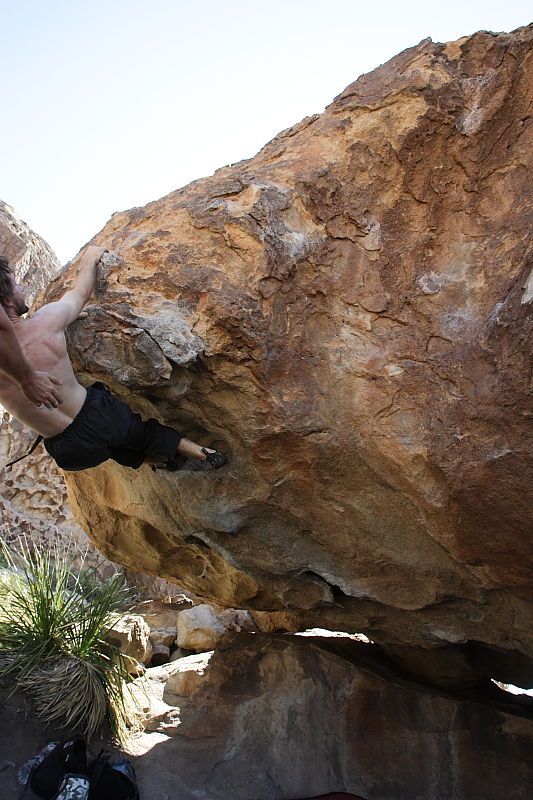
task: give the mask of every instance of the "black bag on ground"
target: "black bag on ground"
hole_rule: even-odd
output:
[[[111,764],[110,760],[111,754],[103,749],[98,756],[88,765],[88,774],[90,781],[88,800],[140,800],[136,780],[135,772],[132,765],[127,759]]]
[[[134,768],[127,759],[122,759],[114,763],[110,763],[111,754],[103,749],[93,761],[88,764],[85,740],[80,736],[57,744],[41,762],[32,767],[27,784],[37,796],[43,800],[140,800]]]
[[[47,755],[43,761],[32,769],[28,782],[33,792],[45,800],[54,800],[66,774],[87,775],[87,762],[86,743],[82,737],[74,737],[74,738],[60,743]]]

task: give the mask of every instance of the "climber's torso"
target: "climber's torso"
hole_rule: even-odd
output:
[[[63,382],[60,388],[63,401],[61,405],[54,409],[38,408],[24,396],[17,383],[0,371],[0,403],[9,413],[29,427],[46,438],[51,437],[63,431],[73,420],[83,405],[86,395],[86,389],[79,384],[73,371],[67,351],[64,331],[51,323],[46,312],[46,306],[29,319],[15,321],[13,326],[24,355],[35,370],[48,372]]]

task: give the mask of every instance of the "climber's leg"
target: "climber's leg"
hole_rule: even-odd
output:
[[[131,412],[131,423],[128,435],[112,453],[111,458],[127,466],[137,467],[142,463],[163,464],[173,471],[183,467],[189,457],[201,462],[207,461],[211,468],[218,468],[228,461],[225,456],[210,448],[205,448],[186,438],[172,428],[163,425],[154,419],[143,421],[139,415]]]
[[[217,469],[224,465],[227,461],[227,457],[223,454],[211,448],[206,448],[182,437],[173,458],[164,460],[160,457],[147,456],[144,460],[144,463],[158,464],[170,471],[176,471],[184,468],[187,462],[187,471],[196,471],[199,469]],[[198,462],[198,467],[194,467],[194,461]],[[189,459],[194,459],[191,466]]]
[[[143,463],[156,463],[163,464],[175,458],[182,437],[180,433],[168,426],[163,425],[153,418],[143,421],[139,414],[130,411],[130,423],[127,435],[112,450],[111,457],[119,463],[136,468]]]
[[[201,466],[207,461],[206,468],[216,468],[223,465],[227,460],[225,456],[210,448],[205,448],[183,437],[179,432],[152,419],[145,421],[125,403],[117,398],[102,384],[97,383],[89,387],[84,405],[74,421],[61,434],[44,440],[45,447],[61,468],[67,470],[81,470],[94,467],[111,458],[122,465],[137,469],[145,462],[163,464],[173,470],[181,468],[191,456]]]

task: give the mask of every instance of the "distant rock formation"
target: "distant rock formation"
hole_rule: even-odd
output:
[[[532,283],[529,242],[530,182],[527,112],[532,27],[506,34],[479,33],[444,45],[425,40],[348,86],[325,111],[279,134],[253,158],[224,168],[142,208],[115,214],[95,239],[121,258],[85,319],[72,325],[70,339],[75,366],[85,382],[101,378],[136,409],[230,453],[230,465],[215,473],[131,471],[112,463],[66,477],[73,507],[80,522],[107,556],[130,567],[173,579],[202,597],[236,608],[297,610],[304,624],[360,632],[398,652],[474,642],[485,648],[485,673],[495,678],[525,662],[533,679],[531,460],[531,405],[527,390]],[[53,300],[65,285],[61,276],[46,295]],[[416,672],[416,657],[403,660]]]
[[[16,279],[25,286],[28,305],[32,302],[35,297],[50,281],[59,271],[61,266],[55,254],[45,240],[34,232],[25,222],[18,218],[13,208],[0,199],[0,255],[7,258],[14,269]]]

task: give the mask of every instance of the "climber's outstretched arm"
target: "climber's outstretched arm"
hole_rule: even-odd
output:
[[[84,306],[88,301],[93,291],[95,281],[97,264],[105,251],[104,247],[92,245],[86,249],[81,257],[77,276],[72,289],[68,290],[60,300],[43,306],[37,313],[46,315],[52,323],[61,329],[68,327],[79,315]]]

